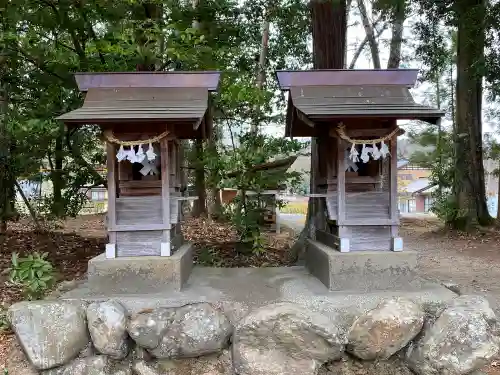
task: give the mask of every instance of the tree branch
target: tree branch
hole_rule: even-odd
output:
[[[79,57],[81,62],[86,62],[87,60],[86,55],[84,49],[82,45],[78,39],[74,29],[70,25],[67,21],[67,19],[64,15],[60,13],[56,5],[49,0],[39,0],[41,3],[46,5],[51,8],[61,25],[65,26],[69,34],[73,44],[76,52]]]
[[[24,202],[27,207],[30,214],[33,219],[33,220],[38,231],[41,231],[41,227],[37,217],[36,213],[30,203],[23,191],[17,180],[14,179],[14,183],[16,188],[21,196]]]
[[[360,11],[364,28],[368,42],[370,46],[373,64],[375,69],[381,69],[379,50],[373,26],[368,17],[366,6],[363,0],[358,0],[358,7]]]
[[[94,179],[96,184],[100,184],[107,188],[107,180],[102,177],[83,157],[80,152],[71,141],[71,132],[66,132],[66,144],[74,159],[77,164],[84,168],[88,170]]]
[[[68,82],[68,78],[65,78],[52,70],[48,68],[46,63],[38,61],[36,58],[30,55],[21,49],[17,48],[13,48],[10,46],[7,48],[14,52],[16,52],[24,56],[24,57],[27,61],[31,63],[37,68],[42,71],[59,79],[64,82]]]
[[[77,9],[79,9],[79,13],[80,13],[84,22],[84,23],[87,27],[89,34],[96,44],[96,49],[99,55],[100,60],[101,64],[105,65],[106,61],[101,49],[100,49],[97,36],[90,21],[89,21],[80,1],[77,1],[76,4]]]
[[[365,37],[358,47],[348,68],[349,69],[354,69],[356,63],[368,41],[368,37],[366,35]],[[379,30],[376,31],[376,33],[375,37],[377,38],[387,29],[388,25],[387,23],[384,23]],[[374,22],[373,27],[375,28],[378,23],[382,18],[383,17],[379,17],[379,19]]]

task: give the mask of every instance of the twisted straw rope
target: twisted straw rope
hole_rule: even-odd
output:
[[[140,144],[156,143],[169,134],[169,131],[166,131],[150,139],[134,141],[121,141],[115,137],[112,131],[105,131],[104,134],[105,137],[109,142],[118,144],[124,146],[132,146]]]
[[[351,138],[345,134],[345,125],[341,124],[340,124],[336,130],[340,138],[341,138],[349,142],[349,143],[358,145],[367,144],[379,143],[383,142],[392,138],[400,131],[400,127],[396,127],[392,132],[385,136],[380,138],[367,140],[366,138],[365,140],[353,139]]]

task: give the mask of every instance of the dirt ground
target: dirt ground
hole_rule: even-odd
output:
[[[419,252],[419,271],[423,276],[440,282],[457,284],[462,293],[484,294],[500,317],[500,229],[472,235],[462,235],[445,231],[435,219],[403,219],[400,232],[405,242],[405,247]],[[8,239],[0,239],[0,266],[3,270],[10,263],[10,254],[13,249],[37,250],[42,251],[39,247],[50,248],[54,241],[59,242],[58,249],[49,256],[65,280],[76,273],[82,276],[88,259],[98,253],[102,252],[104,241],[104,233],[102,216],[87,216],[70,220],[52,236],[50,240],[33,237],[23,223],[17,224],[12,228],[16,234]],[[187,236],[206,247],[219,239],[228,243],[235,241],[233,235],[223,228],[202,221],[192,222],[192,229],[187,230]],[[287,250],[294,239],[286,231],[283,235],[267,239],[267,248],[269,252],[258,265],[269,266],[288,263]],[[210,255],[208,264],[225,265],[227,246],[212,246],[209,253],[197,252],[197,263],[207,263],[206,257]],[[0,371],[13,346],[12,335],[0,336]],[[0,286],[3,303],[9,303],[18,299],[17,291],[7,291]],[[482,371],[489,375],[500,375],[500,359]],[[227,266],[238,266],[252,259],[240,259]]]

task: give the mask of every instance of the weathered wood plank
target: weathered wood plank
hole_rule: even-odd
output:
[[[171,224],[156,223],[158,224],[145,224],[137,223],[139,224],[127,225],[114,225],[116,226],[110,228],[110,230],[115,232],[130,231],[149,231],[166,230],[171,228]]]
[[[351,248],[349,249],[352,251],[391,251],[391,245],[390,228],[386,226],[350,226],[348,228]]]
[[[130,181],[120,181],[120,187],[125,188],[161,188],[161,181],[159,180],[132,180]]]
[[[143,256],[160,256],[160,250],[161,242],[143,242],[141,243],[126,243],[118,244],[117,249],[117,256],[120,257]]]
[[[160,242],[161,240],[162,231],[158,230],[159,231],[131,231],[117,232],[117,243],[122,243],[137,242],[141,243],[142,242]]]
[[[399,221],[398,220],[394,221],[391,219],[369,218],[363,219],[359,218],[361,219],[345,219],[341,221],[337,220],[339,225],[346,226],[384,226],[399,225]]]

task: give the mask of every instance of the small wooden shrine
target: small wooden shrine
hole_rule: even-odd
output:
[[[169,256],[183,244],[180,228],[181,211],[180,207],[181,201],[197,198],[183,196],[181,166],[183,161],[179,141],[183,139],[206,138],[211,130],[211,124],[207,115],[210,108],[210,92],[218,89],[219,72],[132,72],[128,73],[83,73],[75,75],[79,89],[87,94],[82,107],[59,117],[68,127],[95,124],[102,128],[106,144],[108,179],[108,206],[107,227],[109,242],[106,246],[106,258],[134,256]]]
[[[397,136],[405,133],[397,126],[397,120],[422,120],[436,125],[444,113],[428,106],[416,104],[409,90],[415,84],[418,72],[414,70],[315,70],[311,71],[281,71],[277,73],[280,88],[289,92],[286,126],[286,135],[293,137],[315,137],[318,153],[317,157],[318,163],[311,168],[312,191],[311,195],[316,212],[325,212],[325,215],[315,215],[311,238],[341,252],[373,250],[388,251],[401,251],[404,245],[398,234],[399,221],[397,179]]]

